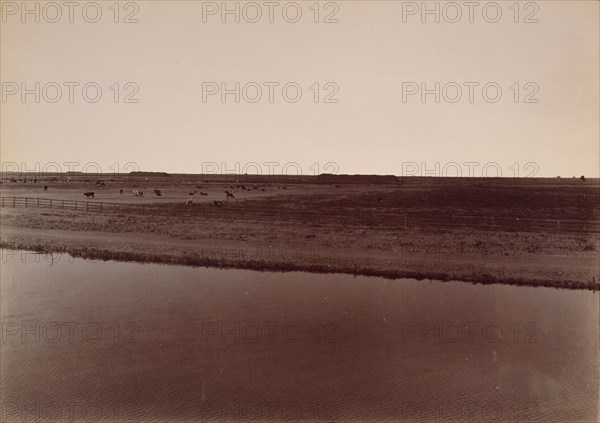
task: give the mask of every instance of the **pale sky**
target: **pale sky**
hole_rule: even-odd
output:
[[[470,168],[463,163],[476,161],[475,176],[481,176],[483,165],[497,162],[504,176],[514,176],[517,166],[521,177],[537,169],[535,176],[600,176],[599,121],[599,1],[554,1],[520,2],[517,17],[513,1],[498,1],[502,12],[497,22],[493,2],[476,2],[470,23],[469,8],[461,1],[452,4],[427,2],[428,9],[440,8],[440,23],[432,13],[421,22],[421,1],[352,1],[320,2],[315,24],[315,1],[273,2],[273,23],[269,22],[269,4],[227,1],[228,8],[240,8],[240,23],[232,13],[221,23],[222,2],[182,1],[151,1],[121,2],[116,24],[114,2],[98,2],[103,13],[96,24],[94,5],[83,8],[88,2],[76,2],[70,24],[69,9],[63,2],[25,2],[32,11],[39,7],[39,24],[34,13],[22,15],[22,2],[2,1],[1,54],[2,107],[0,131],[3,171],[13,163],[24,163],[28,171],[52,162],[98,163],[104,173],[133,161],[137,169],[198,174],[211,163],[223,163],[227,172],[235,169],[256,161],[266,173],[271,162],[283,164],[298,163],[304,175],[326,170],[348,173],[406,174],[412,163],[423,164],[435,173],[435,164],[459,163],[464,177]],[[240,103],[229,93],[222,102],[220,94],[208,95],[208,88],[233,89],[240,82]],[[89,88],[87,102],[81,88],[89,82],[99,85],[103,94],[96,104],[89,101],[95,94],[94,87]],[[410,95],[408,90],[423,87],[432,91],[422,102],[420,92]],[[137,86],[136,103],[122,102]],[[292,103],[296,85],[303,90],[298,102]],[[435,83],[440,83],[440,103],[435,103]],[[500,87],[503,96],[494,104],[495,87]],[[35,103],[35,82],[39,82],[40,103]],[[258,85],[263,94],[259,101],[252,103]],[[263,12],[257,23],[246,22],[255,18],[257,7]],[[289,82],[288,101],[282,95],[282,87]],[[67,83],[74,83],[72,104]],[[467,83],[474,83],[472,104]],[[273,103],[269,102],[269,82],[274,92]],[[303,15],[293,24],[297,6]],[[451,103],[459,87],[463,97]],[[58,86],[63,96],[53,104]],[[128,14],[139,22],[123,23]],[[319,86],[319,103],[315,103],[316,82]],[[33,93],[21,97],[23,87]],[[322,101],[328,94],[335,104]],[[323,23],[327,16],[339,22]],[[487,99],[481,89],[488,83]],[[458,9],[463,15],[453,24]],[[323,168],[330,161],[336,168]],[[115,104],[114,91],[121,93]]]

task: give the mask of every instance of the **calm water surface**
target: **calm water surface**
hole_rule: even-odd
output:
[[[300,273],[273,273],[110,262],[92,262],[60,255],[55,261],[31,254],[3,250],[1,298],[2,337],[0,370],[2,421],[28,422],[101,421],[107,422],[296,421],[483,422],[597,422],[598,410],[598,293],[495,285],[484,286],[455,282],[433,282]]]

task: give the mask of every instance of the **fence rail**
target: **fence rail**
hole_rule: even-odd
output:
[[[147,203],[121,203],[22,197],[0,197],[0,206],[7,208],[44,208],[77,211],[81,212],[138,215],[153,215],[187,217],[256,220],[302,221],[311,224],[332,223],[392,227],[428,227],[451,228],[466,227],[491,230],[528,231],[546,231],[574,233],[600,233],[600,220],[551,219],[505,216],[472,215],[425,213],[397,209],[393,211],[379,211],[365,208],[361,209],[330,211],[320,210],[316,211],[285,208],[245,208],[241,205],[227,204],[223,207],[215,207],[210,203],[200,203],[192,205],[169,203],[165,204]]]

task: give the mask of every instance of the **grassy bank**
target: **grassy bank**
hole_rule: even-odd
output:
[[[321,273],[339,273],[360,276],[371,276],[392,279],[409,278],[419,280],[436,280],[443,281],[458,280],[480,284],[490,284],[499,283],[511,285],[552,287],[557,288],[599,290],[600,286],[594,279],[586,282],[566,279],[555,280],[521,277],[503,278],[497,275],[486,273],[484,269],[470,273],[467,269],[458,269],[453,272],[436,272],[424,268],[417,270],[383,268],[344,263],[345,262],[318,263],[287,261],[270,261],[242,258],[233,259],[221,258],[213,258],[192,252],[182,251],[176,255],[146,251],[124,251],[80,245],[50,244],[43,242],[13,241],[0,241],[0,247],[11,250],[23,250],[42,254],[65,253],[75,257],[88,260],[115,261],[180,265],[199,267],[232,268],[262,271],[271,271],[284,272],[299,271]]]

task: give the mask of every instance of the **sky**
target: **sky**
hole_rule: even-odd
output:
[[[2,89],[0,120],[2,170],[124,172],[136,170],[182,173],[345,173],[446,176],[562,177],[600,177],[599,88],[599,1],[477,2],[427,2],[379,1],[217,2],[195,1],[76,2],[1,1],[0,74]]]

